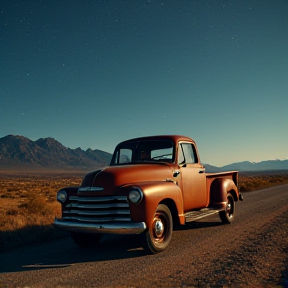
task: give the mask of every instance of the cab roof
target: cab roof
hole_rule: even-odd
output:
[[[118,144],[128,143],[126,142],[132,142],[152,140],[169,140],[174,142],[175,143],[179,143],[177,142],[184,141],[196,143],[192,139],[186,136],[178,135],[157,135],[153,136],[149,136],[134,138],[127,140],[124,141]]]

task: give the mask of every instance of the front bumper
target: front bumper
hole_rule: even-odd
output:
[[[55,218],[53,225],[58,228],[69,231],[74,232],[82,233],[97,234],[140,234],[146,230],[146,226],[145,222],[140,222],[136,223],[132,222],[127,222],[105,223],[82,223],[75,221],[66,221],[60,218]]]

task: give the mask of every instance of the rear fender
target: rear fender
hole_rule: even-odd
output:
[[[229,179],[221,178],[216,178],[212,183],[210,189],[210,200],[209,207],[217,208],[220,210],[225,209],[226,205],[227,198],[227,194],[229,191],[232,195],[235,201],[239,201],[239,194],[238,189],[233,180]]]
[[[145,222],[148,228],[151,225],[156,209],[160,202],[164,202],[168,203],[173,201],[175,205],[178,212],[178,216],[181,223],[181,214],[183,217],[183,203],[182,194],[180,188],[172,182],[166,182],[160,181],[162,182],[139,183],[130,187],[137,187],[142,190],[144,195],[143,200],[139,204],[135,204],[129,201],[132,221],[137,222]]]

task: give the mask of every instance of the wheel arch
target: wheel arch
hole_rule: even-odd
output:
[[[219,207],[219,209],[225,208],[227,195],[230,192],[233,197],[234,201],[237,202],[239,199],[239,194],[238,189],[236,185],[233,181],[233,180],[225,178],[217,178],[211,183],[210,192],[210,201],[209,206],[212,207]]]
[[[226,192],[229,193],[233,196],[234,201],[237,202],[238,200],[237,192],[233,189],[230,190]]]
[[[180,225],[179,215],[178,214],[178,210],[176,205],[173,199],[169,198],[167,198],[162,200],[161,200],[159,204],[163,204],[167,206],[169,209],[171,213],[173,221],[173,226],[175,227]]]

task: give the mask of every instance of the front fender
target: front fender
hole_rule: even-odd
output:
[[[160,202],[162,202],[165,200],[173,201],[175,205],[179,215],[183,215],[183,203],[182,194],[180,189],[175,183],[171,182],[166,182],[160,181],[162,182],[153,182],[141,183],[132,186],[142,189],[144,195],[143,199],[139,204],[135,204],[129,201],[130,207],[131,217],[132,221],[137,222],[145,222],[148,228],[151,225],[156,209]]]
[[[230,192],[233,196],[235,201],[239,201],[239,194],[238,189],[233,180],[229,179],[221,178],[216,178],[212,183],[210,189],[210,200],[209,207],[218,208],[219,210],[224,209],[225,209],[226,205],[227,197],[227,193]]]

